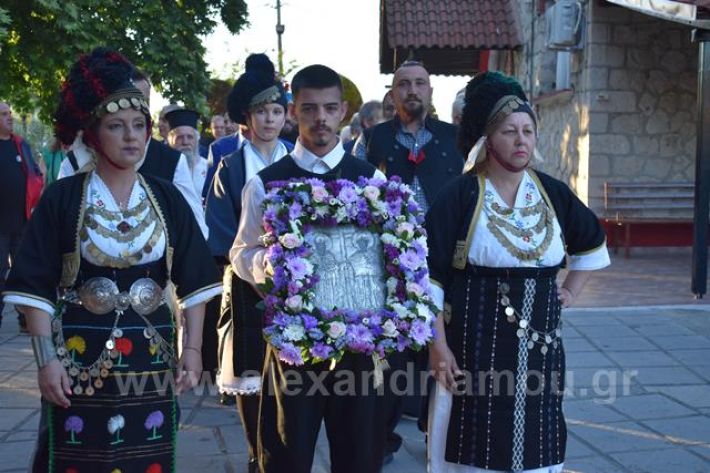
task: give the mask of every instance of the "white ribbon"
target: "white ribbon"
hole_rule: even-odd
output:
[[[468,153],[466,161],[463,168],[463,173],[466,173],[472,170],[478,159],[481,154],[486,152],[485,151],[486,135],[481,136]]]
[[[377,388],[383,384],[384,378],[383,371],[390,368],[388,361],[379,357],[379,355],[375,353],[372,356],[374,367],[374,388]]]

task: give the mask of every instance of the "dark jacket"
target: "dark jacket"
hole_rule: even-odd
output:
[[[367,160],[383,172],[388,178],[395,175],[400,176],[405,183],[411,184],[416,176],[419,180],[429,204],[433,202],[440,189],[450,180],[461,174],[463,166],[464,159],[456,147],[456,138],[457,128],[450,124],[431,118],[426,119],[425,126],[432,133],[433,137],[423,148],[425,159],[418,165],[408,160],[409,150],[396,140],[396,135],[401,125],[397,118],[377,125],[371,129],[371,135],[367,142]]]

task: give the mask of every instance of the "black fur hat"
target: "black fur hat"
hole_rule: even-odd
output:
[[[536,117],[520,84],[516,79],[496,71],[477,74],[467,85],[465,89],[465,104],[463,109],[458,138],[458,146],[463,155],[467,155],[473,146],[485,132],[497,113],[493,113],[495,108],[504,97],[509,96],[517,97],[519,100],[515,103],[517,111],[530,113],[536,124]]]
[[[276,79],[274,65],[265,54],[252,54],[246,59],[245,71],[237,80],[228,97],[227,107],[230,118],[237,123],[246,124],[246,115],[250,109],[262,104],[273,103],[281,104],[285,109],[287,105],[286,94],[282,84]]]
[[[143,112],[150,123],[150,113],[145,98],[133,84],[131,80],[135,67],[122,55],[115,51],[100,46],[88,54],[83,55],[71,67],[60,94],[60,103],[54,115],[55,134],[63,144],[71,144],[80,130],[85,129],[104,114],[117,112],[121,109],[134,108]]]

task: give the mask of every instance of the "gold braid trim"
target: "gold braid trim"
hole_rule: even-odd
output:
[[[166,245],[166,250],[165,257],[166,261],[167,279],[169,282],[171,279],[172,261],[173,259],[174,249],[171,244],[168,227],[162,210],[152,190],[148,185],[142,175],[139,172],[137,175],[140,182],[143,187],[144,188],[149,199],[160,220],[164,230]]]
[[[89,180],[92,173],[86,173],[82,186],[82,193],[80,203],[80,208],[78,218],[75,229],[75,237],[74,252],[62,254],[62,270],[59,285],[61,287],[72,287],[74,284],[78,275],[81,257],[80,250],[80,245],[81,239],[80,234],[85,215],[87,204],[87,199]]]

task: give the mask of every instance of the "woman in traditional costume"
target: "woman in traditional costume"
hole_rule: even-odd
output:
[[[217,380],[222,393],[236,396],[238,408],[248,444],[250,472],[258,469],[256,457],[258,408],[260,400],[261,374],[266,347],[263,335],[263,310],[256,307],[262,299],[255,288],[235,275],[228,258],[230,249],[236,236],[242,211],[241,204],[242,188],[255,174],[288,154],[287,148],[278,138],[285,121],[287,101],[283,86],[276,78],[273,64],[265,54],[255,54],[247,57],[245,73],[237,80],[228,98],[229,113],[232,120],[249,127],[249,139],[245,139],[237,151],[225,157],[220,163],[207,198],[206,217],[210,230],[209,243],[215,257],[224,264],[224,288],[220,320],[218,324],[220,369]]]
[[[130,80],[133,66],[118,53],[100,47],[73,64],[61,93],[61,101],[55,116],[56,135],[63,143],[70,144],[81,130],[95,161],[93,169],[55,182],[45,192],[28,225],[4,293],[5,302],[18,305],[26,315],[38,369],[38,382],[43,401],[38,441],[32,469],[37,472],[175,472],[175,446],[179,412],[175,396],[195,384],[202,370],[201,349],[204,303],[221,292],[218,275],[207,246],[186,201],[170,183],[137,173],[151,128],[150,112],[144,98]],[[185,313],[184,345],[178,359],[174,319],[164,297],[167,283],[175,284],[178,305]]]
[[[562,409],[565,363],[562,335],[561,308],[571,305],[580,293],[591,272],[609,265],[604,233],[597,218],[564,183],[530,167],[536,159],[537,119],[520,85],[514,79],[496,72],[486,72],[475,77],[467,86],[459,140],[460,148],[469,154],[463,174],[442,190],[427,215],[430,273],[434,283],[434,295],[440,308],[450,304],[450,311],[441,312],[436,321],[438,338],[430,347],[430,363],[438,383],[430,400],[428,461],[430,472],[476,473],[497,471],[561,473],[565,456],[566,430]],[[556,283],[557,273],[567,257],[568,274],[560,286]]]

